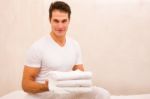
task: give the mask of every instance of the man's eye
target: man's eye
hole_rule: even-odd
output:
[[[58,20],[54,20],[55,24],[56,23],[60,22]]]
[[[67,21],[67,20],[63,20],[62,23],[68,22]]]

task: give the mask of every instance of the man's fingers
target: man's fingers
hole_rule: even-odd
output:
[[[48,80],[45,80],[45,84],[48,85]]]

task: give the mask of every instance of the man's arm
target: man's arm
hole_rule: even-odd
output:
[[[82,71],[84,71],[84,69],[83,64],[77,64],[79,65],[74,65],[72,69],[74,71],[78,69]]]
[[[40,71],[40,68],[36,68],[25,66],[24,65],[24,69],[22,81],[22,87],[25,92],[32,93],[37,93],[41,92],[48,91],[48,81],[44,81],[46,82],[43,84],[39,83],[38,84],[35,80]]]

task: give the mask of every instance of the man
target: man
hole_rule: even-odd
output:
[[[58,71],[67,71],[79,69],[79,70],[84,71],[82,61],[80,48],[77,42],[74,40],[66,36],[66,34],[70,20],[71,12],[69,5],[64,2],[60,1],[57,1],[52,3],[49,9],[49,20],[51,24],[51,33],[48,35],[42,38],[33,44],[29,50],[27,56],[27,61],[24,67],[23,77],[22,82],[22,87],[25,92],[34,94],[47,92],[51,92],[48,87],[48,83],[52,83],[47,81],[47,76],[49,71],[57,70]],[[109,93],[105,90],[101,88],[93,87],[93,92],[87,94],[87,93],[80,95],[79,94],[79,98],[92,99],[109,99]],[[78,97],[72,95],[71,99],[74,97]]]

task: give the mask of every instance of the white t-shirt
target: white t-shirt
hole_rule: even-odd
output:
[[[66,37],[66,42],[64,46],[62,47],[55,42],[50,35],[47,35],[45,36],[33,44],[29,50],[28,49],[27,57],[25,65],[29,66],[30,67],[41,68],[41,70],[36,80],[39,82],[41,82],[45,81],[46,78],[47,80],[48,72],[51,71],[68,71],[72,70],[73,66],[78,64],[82,64],[82,59],[80,47],[78,43],[74,40],[68,37]]]

